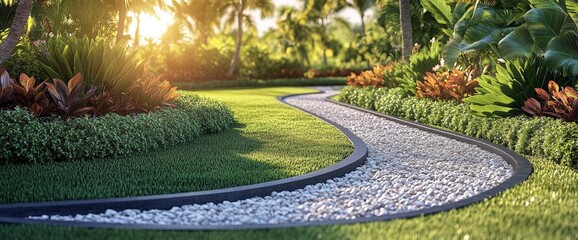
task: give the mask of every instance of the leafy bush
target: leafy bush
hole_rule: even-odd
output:
[[[481,138],[512,149],[519,153],[542,157],[567,166],[578,168],[578,146],[576,142],[578,138],[578,125],[574,123],[569,123],[549,118],[533,118],[521,117],[499,118],[488,118],[475,115],[470,112],[468,104],[459,103],[452,101],[435,101],[428,99],[418,99],[403,94],[403,90],[395,89],[388,90],[384,88],[377,90],[370,88],[358,88],[346,87],[339,95],[339,101],[363,107],[387,114],[426,124],[435,126],[474,137]],[[365,103],[359,99],[369,99]]]
[[[47,96],[46,86],[44,83],[36,84],[36,81],[34,77],[28,77],[26,74],[22,73],[17,83],[12,83],[12,87],[14,91],[14,102],[18,105],[26,108],[37,117],[45,117],[50,115],[54,111],[55,107],[53,103],[52,103]]]
[[[457,68],[455,68],[450,71],[437,72],[435,73],[427,72],[423,81],[417,81],[417,98],[428,98],[436,100],[453,100],[460,101],[465,97],[471,96],[475,92],[474,88],[478,86],[478,83],[474,72],[469,69],[462,71]]]
[[[164,73],[169,81],[174,82],[193,82],[223,79],[227,79],[226,74],[234,52],[234,42],[229,39],[211,39],[207,45],[194,44],[175,46],[165,57],[164,64],[166,69]]]
[[[111,47],[108,43],[102,41],[90,40],[86,37],[79,39],[74,37],[66,38],[59,36],[50,39],[46,44],[39,47],[39,51],[44,70],[49,74],[52,79],[60,79],[66,81],[72,78],[79,73],[82,75],[84,84],[87,88],[95,86],[101,91],[107,87],[111,90],[117,93],[127,92],[129,88],[137,78],[141,77],[144,67],[143,62],[137,60],[135,52],[129,51],[124,44],[119,43]]]
[[[523,15],[525,23],[517,28],[502,39],[498,45],[500,52],[504,58],[509,59],[521,57],[526,57],[537,54],[544,57],[546,65],[553,70],[560,70],[564,71],[566,75],[578,76],[578,30],[577,26],[578,22],[578,3],[574,1],[535,0],[530,2],[533,7]]]
[[[532,98],[527,100],[522,108],[525,112],[532,116],[548,116],[561,119],[568,122],[578,122],[578,92],[574,89],[570,87],[567,87],[561,90],[559,86],[554,81],[550,81],[548,85],[548,89],[550,93],[546,92],[544,89],[538,88],[535,89],[538,95],[539,100]]]
[[[25,73],[26,75],[35,77],[35,79],[43,81],[49,78],[41,66],[42,64],[37,56],[37,52],[32,42],[25,36],[22,41],[19,42],[16,48],[8,60],[2,64],[5,69],[9,72],[16,76]]]
[[[412,54],[408,62],[400,62],[394,65],[394,75],[396,79],[400,84],[404,88],[408,90],[411,94],[415,95],[417,87],[415,82],[423,80],[425,73],[432,71],[432,69],[440,63],[441,55],[443,48],[442,44],[434,40],[429,48],[424,48],[417,52]]]
[[[162,107],[175,107],[173,101],[179,96],[176,92],[176,87],[173,87],[169,82],[151,74],[148,74],[135,81],[129,90],[128,95],[136,111],[141,112],[148,112],[158,110]]]
[[[59,79],[55,79],[53,83],[46,83],[46,87],[52,98],[55,104],[57,113],[65,119],[72,117],[77,117],[90,114],[94,112],[94,108],[90,106],[87,106],[89,99],[96,93],[96,87],[90,87],[87,91],[82,81],[80,73],[76,75],[66,83]]]
[[[552,71],[544,65],[543,60],[539,57],[534,56],[527,60],[521,59],[506,62],[505,66],[497,65],[497,72],[495,76],[485,75],[478,79],[480,87],[476,88],[476,94],[463,100],[470,104],[471,109],[476,115],[492,117],[509,117],[523,114],[521,108],[526,100],[536,96],[534,88],[545,88],[549,80],[553,80],[563,86],[574,85],[574,81],[570,78],[564,77],[558,72]]]
[[[37,163],[53,161],[88,160],[100,158],[111,158],[133,154],[141,153],[190,141],[202,134],[221,131],[231,126],[234,122],[232,112],[223,104],[190,94],[185,94],[180,98],[176,100],[177,109],[165,108],[159,111],[131,116],[122,116],[115,114],[108,114],[102,117],[96,118],[83,117],[70,119],[65,121],[60,118],[52,118],[46,121],[42,121],[26,110],[19,107],[12,110],[0,111],[0,122],[4,123],[0,136],[0,163]]]
[[[393,76],[394,65],[395,64],[391,63],[387,65],[378,65],[374,66],[372,70],[364,71],[357,75],[355,73],[351,73],[347,80],[347,85],[358,87],[365,87],[370,86],[392,88],[397,87],[401,84]]]

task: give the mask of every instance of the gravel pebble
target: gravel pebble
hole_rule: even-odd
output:
[[[300,107],[333,121],[349,129],[367,144],[369,151],[367,163],[343,177],[333,179],[294,191],[274,192],[269,196],[252,198],[234,202],[211,203],[176,206],[169,210],[153,210],[145,211],[130,209],[121,211],[107,210],[105,213],[69,216],[47,215],[28,217],[34,219],[41,219],[131,224],[220,225],[263,224],[293,223],[298,222],[349,219],[377,216],[420,210],[454,202],[470,197],[496,186],[510,177],[513,173],[512,167],[498,155],[483,150],[475,146],[392,122],[373,115],[324,101],[325,97],[337,93],[325,88],[327,93],[292,97],[285,100],[290,104]]]

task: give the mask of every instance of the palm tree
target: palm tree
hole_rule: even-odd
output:
[[[399,0],[400,20],[401,29],[402,33],[402,55],[404,60],[408,60],[412,53],[413,43],[413,32],[412,28],[410,8],[411,8],[409,0]]]
[[[344,8],[347,4],[345,0],[304,0],[304,10],[308,15],[310,19],[322,29],[322,31],[320,34],[321,40],[323,47],[323,62],[325,66],[327,63],[327,55],[326,51],[329,35],[327,32],[327,23],[331,16],[340,11]],[[344,25],[350,25],[347,21],[341,18],[334,18],[333,21],[338,22]]]
[[[215,26],[219,25],[229,1],[217,0],[172,0],[172,10],[175,14],[176,20],[186,25],[191,32],[196,32],[196,37],[203,44],[209,43],[208,42],[209,37],[213,35],[214,29]]]
[[[361,18],[362,32],[362,36],[366,36],[366,31],[365,22],[364,20],[366,11],[370,9],[371,7],[375,6],[375,0],[348,0],[347,5],[348,3],[348,6],[353,8],[359,13]]]
[[[278,26],[277,32],[279,41],[286,54],[289,51],[294,51],[297,57],[307,64],[311,64],[308,56],[309,48],[314,46],[315,41],[314,36],[320,31],[314,26],[308,24],[306,13],[300,12],[296,9],[289,7],[283,7],[279,9],[279,16],[277,24]]]
[[[113,0],[114,4],[115,5],[118,12],[118,20],[116,38],[116,42],[120,42],[123,39],[124,35],[124,31],[127,13],[128,13],[128,0]]]
[[[227,77],[232,78],[237,70],[239,63],[243,37],[243,24],[245,21],[249,22],[253,22],[250,15],[245,15],[245,10],[260,10],[262,17],[272,16],[274,11],[275,7],[271,0],[234,0],[231,2],[234,7],[232,13],[232,19],[236,18],[237,28],[237,33],[236,46],[234,56],[227,73]]]
[[[11,56],[12,52],[20,40],[29,16],[32,6],[32,0],[20,0],[18,3],[11,27],[10,28],[9,33],[7,37],[0,46],[0,65],[6,61]]]

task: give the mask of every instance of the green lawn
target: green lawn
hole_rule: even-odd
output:
[[[345,136],[336,129],[320,120],[277,101],[274,96],[314,91],[309,89],[297,88],[280,88],[268,89],[264,88],[255,90],[217,91],[200,92],[202,95],[223,101],[231,107],[239,124],[236,128],[221,133],[201,137],[190,143],[181,145],[162,151],[124,158],[22,165],[0,165],[0,203],[8,203],[136,196],[184,192],[214,189],[251,184],[295,176],[316,170],[333,164],[349,155],[353,149]]]
[[[157,231],[93,229],[18,225],[7,225],[0,228],[0,239],[77,239],[81,238],[96,239],[578,239],[578,171],[538,158],[528,158],[534,164],[534,172],[527,181],[489,200],[462,209],[410,219],[350,225],[342,225],[285,229],[234,231]],[[235,91],[213,91],[204,94],[220,99],[228,95],[243,92]],[[281,89],[271,89],[270,94],[284,94]],[[240,116],[252,114],[235,111]],[[286,123],[290,129],[292,124]],[[238,102],[239,105],[249,104]]]

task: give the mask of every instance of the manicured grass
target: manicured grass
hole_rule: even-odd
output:
[[[529,157],[534,167],[534,172],[527,181],[491,199],[465,208],[437,214],[409,219],[350,225],[341,225],[284,229],[236,231],[158,231],[90,229],[40,226],[34,225],[6,225],[0,228],[0,239],[152,239],[578,239],[578,171],[541,158]],[[209,94],[225,96],[228,91],[209,92]]]
[[[224,80],[218,81],[196,82],[175,82],[172,84],[182,89],[194,90],[211,89],[220,89],[243,88],[273,87],[290,86],[326,86],[345,85],[347,77],[323,77],[321,78],[315,78],[311,79],[303,78],[271,79],[265,80],[254,79],[238,80]]]
[[[174,193],[214,189],[251,184],[285,178],[310,172],[333,164],[349,155],[353,149],[351,144],[343,134],[336,129],[316,118],[278,102],[274,96],[281,95],[310,92],[314,90],[299,88],[263,88],[265,89],[207,92],[201,92],[202,95],[225,102],[236,115],[238,126],[234,129],[228,130],[221,133],[201,137],[190,143],[175,146],[168,149],[131,157],[85,161],[60,162],[29,165],[0,165],[0,203],[11,203],[135,196]]]

